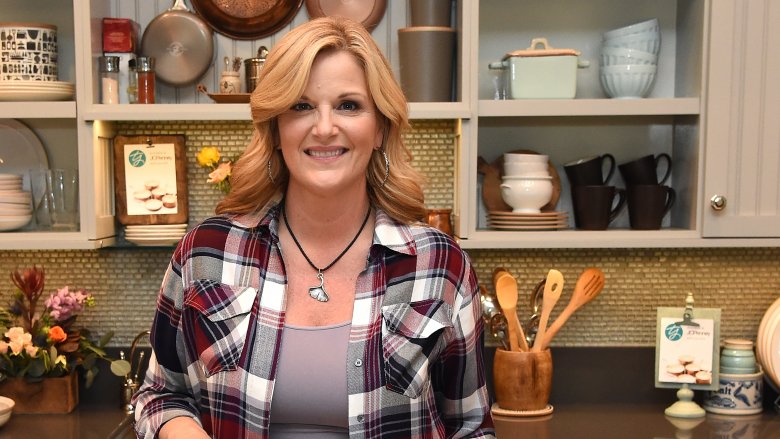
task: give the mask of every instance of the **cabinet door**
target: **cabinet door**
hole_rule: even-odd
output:
[[[703,233],[705,237],[779,237],[780,231],[780,59],[777,55],[780,39],[780,0],[713,0],[711,12],[708,95],[706,113],[706,153],[703,210]],[[712,199],[717,196],[723,197],[725,205],[718,211]]]

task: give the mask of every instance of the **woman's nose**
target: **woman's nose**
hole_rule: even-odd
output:
[[[337,129],[332,110],[328,108],[319,107],[315,113],[314,132],[315,135],[326,137],[336,134]]]

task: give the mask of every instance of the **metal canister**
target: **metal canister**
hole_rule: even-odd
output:
[[[256,58],[249,58],[244,61],[245,69],[245,73],[246,89],[248,93],[252,93],[257,85],[259,75],[265,62],[268,50],[265,46],[260,46],[258,50]]]

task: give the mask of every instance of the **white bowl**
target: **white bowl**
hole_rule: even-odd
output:
[[[608,39],[635,34],[652,33],[660,33],[660,28],[659,23],[657,18],[653,18],[648,20],[626,26],[608,31],[603,34],[603,39]]]
[[[524,176],[541,177],[550,176],[548,169],[548,164],[543,162],[510,162],[504,161],[504,176]]]
[[[607,47],[616,47],[629,48],[647,52],[657,55],[659,52],[661,39],[660,34],[636,34],[634,35],[630,35],[607,39],[604,40],[602,46]]]
[[[777,298],[768,308],[761,320],[757,334],[756,345],[756,357],[767,377],[769,383],[776,391],[780,391],[780,383],[774,369],[780,369],[780,364],[773,365],[772,360],[772,343],[777,326],[780,321],[780,298]]]
[[[0,426],[3,426],[10,419],[13,409],[15,405],[15,401],[7,397],[0,396]]]
[[[0,216],[0,231],[9,231],[21,228],[25,226],[29,223],[32,218],[32,214],[28,214],[24,215],[6,215]]]
[[[637,64],[642,65],[656,65],[657,63],[658,56],[651,53],[629,48],[603,46],[601,50],[601,66]]]
[[[613,98],[642,98],[648,95],[653,85],[656,73],[657,66],[653,65],[616,65],[614,66],[605,66],[601,67],[600,76],[601,83],[606,94]]]
[[[507,153],[502,155],[505,163],[510,162],[528,162],[543,163],[548,164],[549,158],[547,155],[537,154]]]
[[[503,200],[513,208],[513,213],[540,213],[540,208],[549,203],[552,197],[553,190],[552,177],[504,177],[500,187]]]

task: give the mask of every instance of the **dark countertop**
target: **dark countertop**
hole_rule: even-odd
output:
[[[708,438],[727,439],[775,439],[780,437],[780,416],[770,410],[758,415],[744,416],[729,416],[709,414],[699,420],[671,419],[662,414],[665,407],[653,404],[628,405],[624,404],[590,404],[586,405],[562,405],[555,408],[552,414],[542,417],[528,418],[494,417],[498,438],[568,439],[585,438],[612,439]],[[80,404],[72,413],[65,415],[13,415],[7,424],[0,428],[0,438],[5,439],[78,439],[133,438],[133,434],[127,428],[122,435],[111,436],[112,432],[124,418],[124,414],[118,407],[101,404]],[[679,424],[676,429],[673,421]]]
[[[494,416],[498,439],[516,438],[555,439],[595,438],[602,439],[671,439],[678,438],[701,439],[706,438],[729,439],[780,439],[780,414],[765,410],[762,414],[746,416],[729,416],[707,413],[705,417],[693,420],[665,417],[664,412],[665,407],[653,404],[642,405],[608,404],[590,404],[588,405],[563,405],[555,408],[552,414],[537,418],[514,418],[502,416]]]

